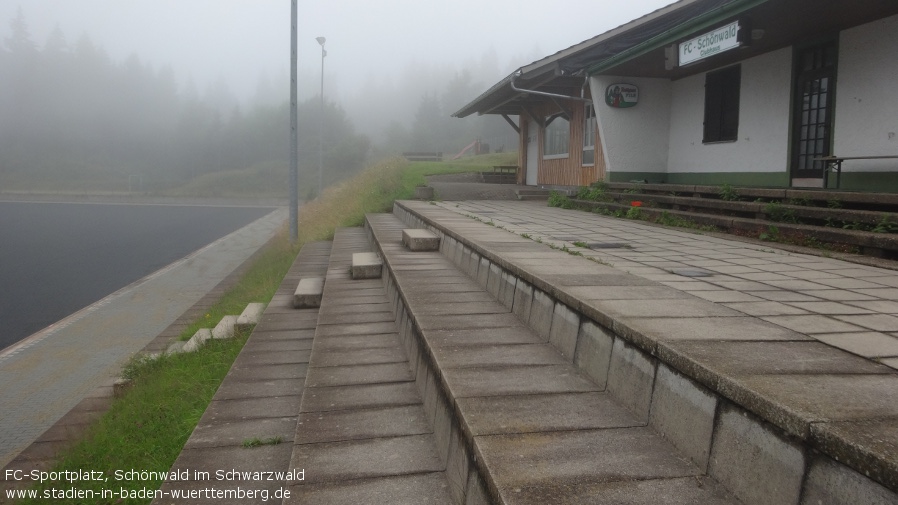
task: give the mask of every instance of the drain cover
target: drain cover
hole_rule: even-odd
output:
[[[672,269],[668,270],[669,272],[686,277],[711,277],[714,273],[710,271],[701,269],[693,269],[683,268],[681,269]]]

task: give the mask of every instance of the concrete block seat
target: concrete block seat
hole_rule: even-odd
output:
[[[576,366],[543,336],[532,329],[513,312],[508,287],[497,282],[491,291],[436,252],[407,254],[396,239],[406,225],[390,214],[369,215],[366,221],[389,270],[384,279],[400,323],[402,343],[412,362],[416,383],[442,452],[449,455],[448,474],[452,488],[464,488],[464,497],[455,503],[657,503],[660,495],[666,503],[736,504],[740,502],[707,475],[708,453],[689,443],[684,451],[648,425],[648,409],[634,400],[623,401],[608,391],[628,390],[632,381],[642,381],[645,365],[628,348],[613,349],[612,340],[595,324],[587,329],[593,350],[589,355],[593,372],[603,367],[607,372],[594,377]],[[556,330],[551,340],[562,340],[579,331],[568,315],[538,300],[530,302],[533,322]]]
[[[898,378],[893,369],[840,350],[795,331],[614,268],[571,255],[471,219],[461,219],[453,210],[415,202],[396,202],[393,215],[369,215],[366,222],[388,269],[384,279],[402,328],[403,344],[416,366],[416,382],[434,416],[438,439],[450,441],[450,451],[459,452],[458,472],[469,471],[467,495],[498,503],[657,503],[661,495],[666,503],[838,503],[898,503],[898,401]],[[440,253],[407,253],[398,242],[402,228],[427,227],[441,235]]]
[[[358,252],[353,254],[350,268],[352,279],[373,279],[380,278],[382,274],[382,267],[383,263],[381,258],[376,253],[370,252]]]
[[[410,228],[402,230],[402,244],[412,251],[435,251],[439,250],[440,238],[430,230]]]
[[[324,287],[325,277],[308,277],[300,279],[294,292],[293,305],[294,308],[313,308],[320,307]]]

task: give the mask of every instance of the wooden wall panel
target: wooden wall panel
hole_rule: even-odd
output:
[[[600,136],[596,127],[595,152],[595,164],[586,166],[582,165],[582,151],[584,128],[585,107],[583,102],[572,100],[566,105],[571,112],[571,126],[570,147],[568,157],[556,159],[543,159],[544,130],[537,131],[538,153],[538,184],[554,186],[585,186],[605,178],[605,164]],[[527,130],[529,123],[528,117],[522,113],[519,122],[520,126],[518,164],[520,168],[517,180],[518,184],[526,184],[527,148],[526,141],[528,134]],[[560,111],[553,103],[539,107],[534,107],[534,114],[546,116]],[[580,91],[571,89],[571,94]]]

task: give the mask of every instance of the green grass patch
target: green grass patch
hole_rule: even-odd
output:
[[[87,435],[72,448],[60,455],[53,471],[98,470],[110,479],[93,487],[84,482],[76,483],[78,489],[156,489],[162,484],[160,479],[115,481],[115,470],[168,472],[246,340],[246,334],[230,340],[211,340],[198,352],[162,356],[157,360],[135,358],[124,367],[123,375],[131,379],[133,384],[123,397],[114,400],[109,411],[89,429]],[[286,227],[278,233],[235,286],[198,321],[184,331],[183,336],[189,337],[200,327],[213,327],[223,315],[240,313],[249,302],[269,302],[304,243],[332,238],[336,227],[361,225],[366,213],[388,211],[395,199],[407,198],[413,193],[415,183],[407,176],[406,171],[429,174],[451,168],[447,166],[434,171],[427,167],[412,167],[406,160],[395,158],[381,163],[340,184],[326,189],[320,198],[303,206],[299,213],[299,236],[296,243],[290,243]],[[72,500],[56,499],[53,503],[104,504],[111,503],[136,504],[149,503],[148,499],[78,499]],[[274,444],[276,439],[261,438],[244,441],[246,447]],[[74,487],[64,482],[48,482],[37,491]],[[46,499],[20,501],[25,504],[47,503]]]
[[[409,162],[402,175],[402,186],[412,188],[426,184],[426,176],[473,172],[490,171],[494,165],[513,165],[517,163],[517,153],[495,153],[463,158],[458,160],[438,162]]]
[[[196,425],[218,387],[246,340],[245,334],[229,340],[210,340],[200,352],[166,355],[156,360],[133,364],[130,369],[133,385],[122,399],[113,402],[108,412],[90,428],[84,439],[62,455],[53,471],[78,470],[100,471],[109,480],[105,482],[80,481],[73,483],[48,481],[36,487],[39,493],[49,492],[53,489],[68,489],[93,490],[99,496],[103,489],[156,489],[163,483],[159,478],[146,480],[129,479],[117,480],[117,471],[135,470],[153,472],[167,472]],[[65,504],[148,503],[146,499],[57,499],[52,502]],[[24,504],[48,503],[46,499],[20,501]]]

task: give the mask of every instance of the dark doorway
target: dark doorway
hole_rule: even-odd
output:
[[[837,41],[831,41],[827,43],[799,50],[796,57],[795,106],[793,121],[793,138],[791,172],[793,179],[823,179],[825,163],[814,159],[831,154],[831,149],[837,53]]]

